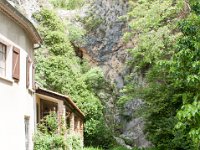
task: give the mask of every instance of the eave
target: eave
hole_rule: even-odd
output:
[[[72,106],[74,110],[76,110],[77,113],[83,118],[85,117],[84,113],[80,110],[72,100],[71,98],[65,95],[63,95],[59,93],[48,90],[43,88],[37,87],[36,92],[36,94],[39,94],[55,98],[59,100],[61,100],[65,102],[66,102]]]

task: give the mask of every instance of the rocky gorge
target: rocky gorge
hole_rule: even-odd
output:
[[[105,108],[105,117],[108,125],[113,127],[114,134],[115,138],[118,143],[128,148],[136,146],[141,147],[148,147],[150,144],[145,138],[143,131],[143,127],[144,123],[141,117],[138,117],[135,113],[138,108],[140,108],[143,103],[141,99],[132,99],[128,102],[121,108],[116,104],[120,96],[120,91],[126,83],[125,79],[126,75],[130,72],[130,68],[127,67],[126,63],[129,58],[128,54],[127,49],[134,45],[125,43],[123,39],[123,34],[129,29],[127,21],[121,18],[123,16],[127,14],[129,7],[128,1],[122,0],[95,0],[93,1],[89,1],[87,5],[77,10],[66,10],[60,8],[56,10],[58,14],[63,20],[66,19],[76,23],[86,30],[85,40],[85,44],[80,44],[74,43],[78,56],[86,59],[90,62],[91,66],[98,66],[102,69],[107,80],[111,83],[112,87],[106,87],[98,91],[98,96],[105,100],[101,103],[103,103]],[[41,6],[46,7],[53,9],[53,7],[48,0],[9,0],[11,4],[18,8],[25,16],[35,24],[38,23],[32,18],[32,14],[40,10]],[[142,78],[135,76],[134,79],[140,82],[139,85],[143,82]],[[92,18],[90,22],[85,22],[83,18]]]

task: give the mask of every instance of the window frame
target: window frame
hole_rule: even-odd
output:
[[[25,131],[24,129],[25,133],[24,131],[25,135],[24,133],[25,137],[25,149],[28,150],[29,150],[30,142],[30,117],[29,116],[25,116],[24,119],[24,127]]]
[[[20,56],[21,58],[20,54],[21,56],[20,51],[21,51],[20,48],[18,48],[14,46],[13,47],[12,53],[13,51],[12,56],[12,78],[13,78],[15,82],[19,82],[20,78],[20,70],[21,66],[19,65],[21,65],[20,58],[21,60]]]
[[[0,67],[0,69],[4,69],[4,75],[1,75],[0,73],[0,77],[5,78],[6,78],[7,74],[7,45],[1,42],[0,41],[0,45],[3,47],[5,47],[5,53],[2,52],[4,51],[1,52],[0,50],[0,54],[1,53],[3,54],[1,55],[5,54],[5,68]]]
[[[30,89],[32,81],[31,73],[33,72],[31,70],[32,66],[32,61],[30,57],[28,55],[26,58],[26,88]]]

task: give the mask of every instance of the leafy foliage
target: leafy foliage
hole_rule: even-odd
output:
[[[122,102],[134,97],[141,98],[146,102],[142,110],[146,122],[145,126],[145,130],[148,134],[148,138],[157,149],[190,149],[199,148],[199,99],[198,89],[199,85],[199,31],[200,31],[199,24],[199,2],[194,1],[190,1],[190,7],[189,4],[183,0],[179,1],[168,0],[164,1],[154,0],[151,1],[144,0],[140,1],[131,1],[132,6],[128,17],[131,32],[126,32],[124,39],[130,41],[131,38],[135,48],[129,50],[132,59],[128,62],[133,71],[127,79],[127,84],[122,91],[124,95],[120,98]],[[133,77],[136,74],[142,77],[146,84],[138,84]],[[191,142],[191,137],[194,142]]]
[[[82,150],[83,148],[82,142],[80,137],[76,135],[68,135],[67,137],[67,141],[70,146],[72,149],[73,150]]]
[[[69,145],[66,143],[68,143],[65,138],[62,134],[58,132],[58,124],[57,115],[55,112],[51,112],[48,116],[44,117],[40,124],[39,123],[38,128],[36,134],[34,138],[34,150],[69,150]]]
[[[180,22],[179,26],[184,36],[179,40],[178,45],[177,51],[170,62],[170,77],[172,77],[172,84],[174,88],[178,89],[177,93],[175,94],[176,100],[181,99],[182,101],[182,108],[178,111],[177,116],[179,122],[176,127],[187,130],[187,134],[192,138],[196,149],[200,149],[200,123],[199,125],[200,119],[200,99],[199,90],[200,80],[199,76],[200,72],[199,68],[200,60],[199,56],[200,50],[199,40],[200,38],[200,17],[199,15],[200,3],[196,1],[191,0],[190,5],[192,10],[191,11],[187,18]]]
[[[65,8],[71,10],[71,9],[75,9],[79,8],[84,4],[84,0],[50,0],[50,2],[55,6],[53,7],[61,8]]]
[[[34,150],[68,150],[72,149],[75,150],[79,150],[83,149],[83,147],[81,139],[78,135],[67,135],[67,139],[65,136],[67,131],[65,126],[62,123],[58,124],[58,120],[56,112],[50,112],[50,114],[44,117],[42,121],[38,124],[38,126],[36,134],[34,138]]]
[[[132,71],[129,77],[127,77],[127,83],[122,92],[122,96],[119,103],[123,104],[128,100],[135,98],[140,98],[144,100],[145,104],[142,111],[146,123],[145,128],[148,138],[156,148],[161,150],[166,149],[174,150],[179,149],[187,150],[200,148],[200,101],[199,103],[200,67],[200,46],[199,42],[200,38],[200,2],[193,0],[188,1],[182,0],[178,1],[174,0],[167,0],[163,1],[157,0],[130,0],[130,8],[129,12],[124,18],[129,21],[129,30],[124,36],[124,40],[133,44],[133,48],[128,50],[131,58],[128,63]],[[69,23],[67,26],[58,18],[54,12],[47,10],[43,10],[38,14],[34,16],[41,25],[40,31],[44,39],[44,45],[36,53],[37,69],[36,67],[37,80],[50,89],[61,93],[70,95],[76,102],[86,115],[85,132],[85,141],[86,145],[101,146],[108,149],[112,140],[112,136],[108,128],[105,123],[103,115],[103,106],[95,90],[104,84],[103,73],[97,68],[91,68],[83,61],[76,57],[72,43],[76,42],[81,40],[83,35],[86,33]],[[82,21],[88,31],[93,30],[102,23],[101,19],[94,15],[90,15]],[[60,1],[52,0],[52,3],[57,7],[64,7],[68,9],[74,9],[78,7],[82,1],[78,0],[69,1],[65,0]],[[144,82],[140,83],[141,78]],[[136,77],[140,78],[136,80]]]
[[[86,27],[87,32],[90,32],[94,30],[100,26],[102,24],[103,20],[103,19],[96,15],[91,13],[87,13],[89,14],[85,17],[79,20],[84,24],[85,29]]]
[[[39,29],[44,41],[42,48],[37,50],[35,55],[36,59],[36,78],[44,87],[57,92],[68,95],[74,100],[81,110],[85,113],[86,117],[85,128],[85,143],[89,145],[93,144],[101,146],[110,145],[107,134],[103,133],[105,125],[103,114],[103,107],[99,98],[96,94],[94,88],[95,84],[97,87],[99,84],[104,82],[103,72],[98,68],[90,68],[84,61],[80,59],[76,56],[74,48],[71,42],[74,41],[83,36],[82,31],[79,35],[77,32],[74,32],[76,27],[71,25],[72,26],[66,26],[60,18],[52,10],[44,9],[39,13],[35,14],[35,18],[41,25]],[[104,139],[104,143],[98,139]],[[80,29],[76,30],[79,31]]]

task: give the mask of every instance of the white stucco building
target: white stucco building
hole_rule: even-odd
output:
[[[5,0],[0,0],[0,150],[33,150],[33,136],[36,129],[36,126],[44,116],[48,115],[49,111],[56,110],[59,120],[57,121],[61,121],[61,117],[65,117],[65,123],[68,129],[68,134],[77,134],[83,139],[83,134],[84,114],[69,97],[58,93],[37,87],[35,89],[34,72],[34,50],[38,48],[42,41],[37,31],[30,21],[28,20],[9,3]]]
[[[22,15],[5,0],[0,0],[0,104],[0,150],[30,150],[33,148],[32,135],[33,135],[36,123],[36,103],[34,98],[33,81],[34,72],[32,71],[33,65],[33,54],[34,48],[37,48],[41,44],[41,39],[38,33],[32,24]]]

